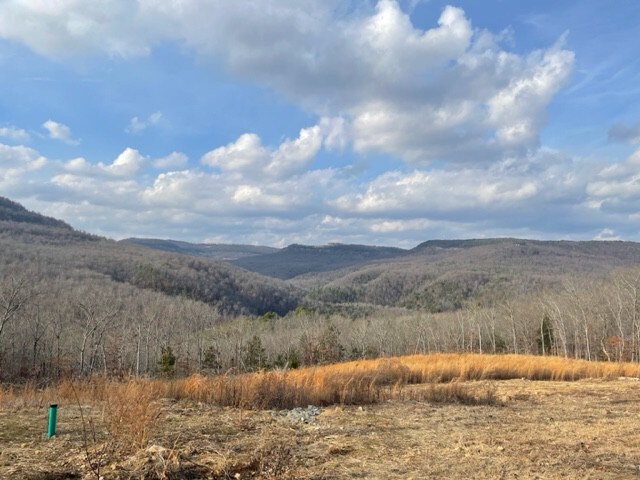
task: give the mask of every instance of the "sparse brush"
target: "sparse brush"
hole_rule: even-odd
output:
[[[32,384],[19,388],[10,386],[0,389],[0,406],[16,408],[25,405],[43,405],[50,401],[91,404],[104,404],[106,426],[124,448],[133,449],[143,446],[146,442],[157,411],[154,401],[163,398],[183,399],[210,404],[255,409],[278,409],[309,405],[352,404],[368,404],[395,398],[406,398],[404,386],[414,384],[448,384],[429,386],[423,398],[464,403],[496,403],[490,392],[480,393],[466,389],[460,383],[466,381],[520,379],[559,381],[571,381],[588,378],[640,377],[640,364],[626,363],[592,362],[562,358],[519,355],[431,354],[349,362],[284,371],[262,371],[245,374],[207,377],[196,375],[181,379],[133,380],[121,382],[100,377],[78,380],[63,380],[55,387],[38,389]]]
[[[122,450],[128,452],[134,452],[139,449],[145,447],[149,439],[155,422],[159,414],[156,392],[150,381],[133,380],[128,382],[111,385],[105,396],[105,425],[115,444]]]

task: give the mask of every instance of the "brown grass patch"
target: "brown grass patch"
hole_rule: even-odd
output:
[[[640,446],[632,440],[640,427],[640,403],[636,402],[638,381],[535,382],[517,379],[508,381],[487,380],[403,386],[398,398],[417,398],[423,390],[429,403],[418,401],[383,402],[361,408],[341,405],[327,408],[310,423],[290,421],[287,417],[260,410],[249,411],[196,402],[187,398],[181,401],[158,400],[163,417],[151,435],[150,446],[128,456],[114,451],[102,458],[101,475],[107,480],[126,478],[236,478],[320,479],[384,478],[389,480],[412,478],[469,478],[488,479],[499,478],[544,479],[584,478],[615,479],[636,477],[640,458]],[[63,401],[60,408],[59,437],[48,441],[41,436],[46,424],[46,408],[0,409],[0,423],[6,431],[0,439],[0,478],[31,480],[37,478],[94,478],[82,454],[82,428],[77,406]],[[495,388],[495,395],[509,403],[503,408],[468,406],[463,398],[468,392],[478,399]],[[96,420],[101,441],[109,442],[103,428],[104,412],[102,405],[86,406],[86,413]],[[177,382],[149,382],[162,386],[153,395],[177,391]]]
[[[124,383],[111,385],[105,395],[105,424],[113,442],[120,451],[129,452],[134,452],[146,446],[155,422],[158,418],[159,411],[154,390],[148,382],[136,381],[131,381]]]
[[[0,389],[0,407],[19,408],[26,406],[42,406],[50,402],[76,401],[86,404],[102,403],[110,432],[116,437],[131,439],[129,445],[139,447],[144,445],[155,414],[152,402],[162,398],[183,399],[215,405],[255,409],[292,408],[297,406],[342,404],[349,405],[369,404],[405,396],[405,386],[413,384],[438,384],[454,382],[449,386],[431,386],[425,399],[429,401],[453,401],[459,403],[493,403],[489,393],[479,394],[460,383],[466,381],[519,379],[561,381],[571,381],[588,378],[640,377],[640,364],[593,362],[561,358],[519,355],[431,354],[358,361],[286,371],[263,371],[249,374],[206,377],[199,375],[170,380],[131,380],[124,382],[97,377],[85,380],[65,380],[54,387],[38,389],[32,383],[21,387],[7,387]]]

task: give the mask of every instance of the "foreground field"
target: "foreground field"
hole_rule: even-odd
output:
[[[146,382],[137,400],[131,397],[128,414],[104,401],[61,402],[58,419],[58,435],[48,441],[44,437],[48,391],[20,395],[5,391],[0,408],[0,478],[15,479],[121,478],[214,479],[255,478],[322,479],[364,478],[371,479],[476,478],[586,478],[601,479],[640,478],[640,443],[636,440],[640,427],[640,382],[634,378],[614,377],[595,365],[607,378],[566,381],[533,381],[526,379],[458,381],[454,383],[394,386],[374,404],[329,406],[291,410],[227,407],[214,404],[214,398],[197,400],[209,380],[193,379],[175,382]],[[475,357],[461,356],[459,364],[471,364]],[[344,373],[347,366],[331,367]],[[79,400],[87,391],[77,391]],[[155,391],[158,398],[146,396]],[[116,387],[106,383],[107,391]],[[186,395],[188,386],[194,395]],[[123,446],[122,439],[132,441]]]

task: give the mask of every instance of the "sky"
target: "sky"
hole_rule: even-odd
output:
[[[356,243],[411,247],[427,239],[505,237],[582,240],[617,239],[640,241],[640,4],[637,0],[442,1],[434,0],[56,0],[0,0],[0,194],[39,212],[65,220],[78,229],[116,239],[135,237],[169,238],[194,242],[273,245]]]

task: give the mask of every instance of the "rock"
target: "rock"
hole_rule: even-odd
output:
[[[297,407],[293,409],[289,410],[282,410],[278,412],[271,412],[271,416],[275,418],[278,417],[283,417],[291,421],[298,423],[309,423],[313,421],[315,417],[321,413],[321,409],[318,407],[312,405],[308,405],[307,408]]]

